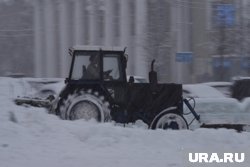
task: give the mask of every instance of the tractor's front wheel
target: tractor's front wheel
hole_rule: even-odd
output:
[[[62,119],[73,120],[83,119],[89,121],[87,120],[93,119],[99,122],[105,122],[110,120],[111,119],[110,115],[110,111],[108,107],[108,102],[106,102],[102,96],[101,98],[97,92],[93,93],[92,90],[85,91],[81,90],[82,91],[77,91],[72,94],[68,95],[68,97],[67,98],[63,100],[62,104],[59,108],[60,112],[60,116]]]
[[[150,126],[151,129],[161,129],[168,130],[166,129],[179,130],[188,129],[188,125],[187,122],[183,116],[175,112],[173,111],[175,110],[165,110],[157,115],[152,122]]]

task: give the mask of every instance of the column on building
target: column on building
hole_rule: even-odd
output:
[[[70,46],[70,41],[69,43],[70,37],[70,32],[69,13],[69,9],[68,0],[60,0],[59,7],[59,36],[60,40],[58,41],[60,50],[59,52],[60,54],[60,60],[59,64],[61,73],[60,74],[61,77],[67,77],[67,76],[69,72],[70,60],[71,60],[69,54],[68,55],[68,50]]]
[[[85,0],[74,0],[74,13],[73,17],[75,26],[73,27],[75,28],[74,33],[74,45],[83,45],[84,43],[84,38],[85,38],[84,34],[85,26],[84,17],[85,11],[84,13],[85,8],[84,8],[86,3]]]
[[[128,1],[120,0],[120,21],[121,19],[120,28],[120,45],[124,47],[128,47],[126,49],[126,55],[127,53],[129,57],[128,58],[127,72],[129,75],[133,75],[133,66],[134,64],[132,50],[131,30],[131,23],[132,25],[131,19],[132,21],[131,15],[131,11],[129,3],[131,1]]]
[[[44,56],[43,51],[44,51],[43,46],[43,41],[42,43],[43,37],[43,28],[42,11],[42,1],[38,0],[36,0],[33,2],[34,8],[34,43],[35,41],[34,46],[34,76],[37,77],[43,77],[43,67],[44,65],[43,60],[46,59],[42,56]]]
[[[45,0],[44,14],[45,16],[45,45],[46,49],[45,50],[45,54],[46,56],[44,57],[47,63],[42,65],[46,67],[45,70],[46,77],[55,77],[56,75],[55,62],[56,64],[55,55],[55,45],[56,41],[55,32],[56,31],[55,26],[55,16],[54,1],[50,0]]]
[[[91,0],[90,2],[89,0],[90,6],[88,7],[89,13],[89,36],[90,34],[89,40],[89,44],[92,45],[98,45],[98,18],[97,14],[98,15],[97,11],[98,5],[98,0]]]
[[[177,3],[176,3],[173,1],[171,1],[170,5],[170,28],[171,34],[170,38],[172,39],[171,42],[172,47],[171,58],[170,65],[171,73],[170,78],[171,76],[171,82],[177,82],[177,66],[176,62],[177,42],[177,35],[178,31],[177,26],[177,12],[178,8]]]
[[[185,52],[191,52],[191,43],[190,45],[191,38],[190,34],[191,28],[191,21],[190,19],[191,15],[190,10],[191,4],[187,4],[189,5],[183,6],[181,8],[180,15],[181,13],[180,24],[181,22],[180,27],[181,33],[178,35],[180,35],[178,39],[181,42],[180,49]],[[190,83],[192,79],[192,75],[190,69],[191,63],[183,63],[181,64],[182,68],[182,74],[181,83]]]
[[[103,1],[105,2],[105,14],[104,18],[105,22],[104,25],[105,23],[104,30],[105,28],[104,35],[104,45],[109,46],[113,46],[114,44],[114,13],[113,15],[114,11],[112,0],[107,0]]]
[[[190,41],[190,32],[191,30],[190,25],[191,27],[190,20],[190,9],[189,5],[183,6],[175,2],[172,3],[171,12],[171,31],[173,31],[175,35],[173,39],[173,41],[175,41],[174,45],[176,46],[173,53],[172,58],[172,69],[171,67],[173,81],[179,83],[189,83],[191,82],[190,69],[190,63],[182,62],[177,62],[175,61],[176,53],[183,52],[190,52],[191,48]]]
[[[146,56],[144,47],[145,45],[145,39],[147,20],[147,1],[143,0],[136,0],[135,18],[136,28],[136,39],[135,52],[135,56],[133,60],[132,60],[135,64],[135,74],[141,76],[142,76],[147,78],[148,74],[148,65],[146,61]]]
[[[172,1],[171,10],[171,31],[175,33],[174,34],[175,36],[173,38],[175,49],[173,49],[172,62],[172,72],[173,82],[182,83],[183,79],[183,73],[182,62],[176,62],[176,54],[180,52],[184,52],[183,47],[183,39],[182,18],[182,7],[179,3]]]

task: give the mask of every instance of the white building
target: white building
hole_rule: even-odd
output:
[[[129,55],[128,73],[137,75],[146,76],[148,71],[147,66],[144,60],[144,42],[142,36],[144,36],[145,30],[147,13],[146,10],[147,9],[145,0],[34,0],[34,10],[35,14],[34,21],[35,43],[35,77],[66,77],[68,74],[70,62],[70,58],[68,54],[68,48],[73,45],[96,45],[119,46],[127,47],[127,52]],[[137,64],[133,64],[133,62],[137,62]]]
[[[73,45],[93,45],[122,46],[127,47],[127,52],[129,56],[127,72],[131,75],[138,75],[147,77],[151,60],[155,56],[161,66],[164,67],[159,74],[159,78],[163,81],[183,83],[191,82],[190,71],[190,64],[176,62],[175,57],[177,52],[191,52],[190,40],[191,34],[191,17],[189,0],[183,4],[183,1],[169,0],[156,0],[152,1],[146,0],[34,0],[34,9],[35,15],[34,19],[35,45],[35,57],[34,61],[35,71],[34,70],[35,77],[67,77],[70,63],[70,58],[68,54],[68,48]],[[162,43],[158,46],[150,46],[150,38],[146,38],[151,31],[148,27],[152,19],[150,11],[152,3],[157,9],[153,12],[158,13],[158,7],[163,5],[166,7],[160,9],[164,14],[158,17],[166,18],[162,22],[158,20],[157,24],[162,24],[159,30],[168,32],[170,34],[167,38],[169,43]],[[149,53],[152,49],[157,51]],[[160,33],[160,37],[166,35]]]

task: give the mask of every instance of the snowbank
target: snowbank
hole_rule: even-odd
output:
[[[81,166],[94,167],[152,167],[157,166],[180,167],[187,166],[185,161],[190,151],[198,150],[203,152],[210,151],[217,152],[221,150],[232,151],[239,150],[243,151],[247,148],[250,148],[250,133],[237,133],[232,130],[225,130],[199,129],[192,131],[188,130],[182,131],[177,131],[149,130],[143,127],[139,128],[136,125],[125,128],[111,123],[99,124],[93,121],[87,122],[81,120],[77,121],[70,121],[60,120],[57,116],[48,114],[44,109],[38,108],[18,106],[14,105],[9,94],[8,85],[7,83],[16,81],[11,80],[1,79],[0,82],[0,104],[1,108],[0,113],[0,167],[7,167],[66,167],[70,166],[75,167]]]
[[[10,167],[34,167],[32,166],[41,167],[47,166],[56,167],[81,166],[97,166],[122,167],[133,166],[137,167],[168,166],[185,166],[185,157],[189,151],[197,150],[208,151],[213,150],[215,151],[221,148],[229,150],[250,148],[250,133],[242,133],[240,134],[230,130],[214,130],[200,129],[193,131],[177,131],[149,130],[135,127],[127,128],[116,126],[112,123],[99,124],[94,122],[74,121],[64,121],[57,118],[56,116],[47,114],[45,110],[33,108],[17,107],[9,102],[7,107],[1,112],[0,133],[0,158],[1,166]]]
[[[190,97],[208,98],[224,98],[225,96],[220,92],[214,88],[210,86],[203,84],[184,84],[183,86],[184,94],[184,98],[185,96]]]
[[[250,112],[247,112],[248,107],[250,107],[250,101],[245,102],[244,104],[232,98],[195,98],[195,110],[201,117],[201,121],[204,123],[208,124],[215,123],[213,124],[221,123],[225,123],[244,124],[249,124],[250,126]],[[190,112],[184,104],[184,109],[185,113]],[[192,106],[194,105],[193,101],[190,101],[190,102]]]

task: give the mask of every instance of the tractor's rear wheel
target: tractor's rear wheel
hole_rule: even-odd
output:
[[[150,126],[151,129],[161,129],[168,130],[166,129],[179,130],[188,129],[188,124],[186,120],[183,116],[172,110],[165,110],[157,115],[152,122]]]
[[[89,121],[87,120],[93,119],[99,122],[105,122],[110,120],[111,119],[110,115],[110,111],[108,107],[109,103],[104,100],[104,97],[100,97],[98,93],[91,90],[86,91],[80,90],[81,91],[77,91],[72,94],[68,95],[68,97],[64,99],[61,106],[60,107],[60,115],[62,119],[73,120],[83,119]]]

